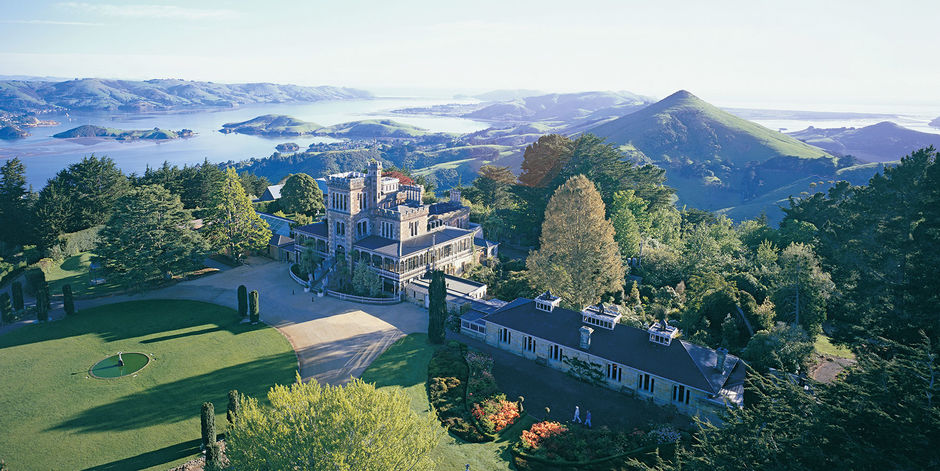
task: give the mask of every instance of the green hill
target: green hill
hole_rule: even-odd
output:
[[[434,133],[419,127],[391,120],[384,119],[382,120],[364,120],[342,123],[320,129],[317,133],[336,137],[361,138],[414,138],[423,137]]]
[[[655,162],[689,161],[694,162],[718,161],[742,164],[749,162],[763,162],[775,157],[788,156],[807,159],[832,158],[826,152],[796,139],[735,116],[702,100],[685,90],[681,90],[655,104],[589,130],[618,144],[631,144]]]
[[[54,138],[91,138],[95,137],[116,139],[117,140],[135,140],[140,139],[165,140],[176,139],[182,137],[191,137],[194,133],[190,130],[184,129],[180,131],[173,131],[156,128],[149,130],[124,130],[91,125],[84,125],[53,135]]]
[[[323,127],[316,123],[303,121],[293,117],[285,115],[268,114],[256,117],[247,121],[223,124],[222,128],[219,132],[226,133],[235,133],[252,135],[271,136],[298,136],[315,134],[314,133]]]

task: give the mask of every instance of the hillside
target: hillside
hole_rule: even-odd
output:
[[[461,115],[465,118],[504,122],[513,122],[556,121],[572,125],[576,121],[590,117],[597,118],[601,116],[621,116],[631,111],[647,105],[651,101],[644,97],[627,92],[583,92],[581,93],[551,94],[528,97],[494,103],[474,111]]]
[[[354,139],[371,138],[416,138],[423,137],[434,134],[425,129],[415,126],[385,119],[386,120],[365,120],[342,123],[320,129],[317,133],[334,137],[345,137]]]
[[[60,133],[53,135],[54,138],[109,138],[119,140],[135,140],[139,139],[162,140],[169,140],[184,137],[190,137],[194,134],[191,130],[185,129],[176,132],[157,128],[150,130],[124,130],[91,125],[83,125]]]
[[[315,123],[303,121],[293,117],[285,115],[268,114],[256,117],[247,121],[223,124],[220,132],[227,134],[232,133],[266,136],[300,136],[313,134],[323,126]]]
[[[167,79],[139,81],[87,78],[60,82],[10,80],[0,81],[0,110],[12,113],[37,113],[74,110],[85,111],[166,111],[182,109],[223,107],[228,108],[251,103],[282,103],[371,98],[372,94],[361,90],[328,86],[312,87],[264,83],[227,84]]]
[[[929,125],[933,127],[940,128],[940,117],[938,117],[929,122]]]
[[[790,135],[804,142],[826,150],[836,155],[851,155],[866,162],[883,162],[897,160],[898,156],[906,155],[916,150],[933,145],[940,149],[940,134],[925,133],[905,128],[894,123],[886,121],[860,128],[830,128],[826,129],[810,127],[801,131],[790,133]]]

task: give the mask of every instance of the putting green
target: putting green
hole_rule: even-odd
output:
[[[91,376],[100,379],[108,379],[117,378],[135,373],[143,368],[149,363],[150,359],[146,354],[140,353],[123,353],[121,354],[108,357],[100,361],[93,366],[90,371]]]

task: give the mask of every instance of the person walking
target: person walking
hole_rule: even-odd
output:
[[[578,405],[577,404],[574,412],[574,416],[572,422],[582,423],[582,421],[580,415],[580,410]]]
[[[591,423],[591,413],[589,410],[586,412],[586,416],[584,424],[589,428],[591,428],[592,424]]]

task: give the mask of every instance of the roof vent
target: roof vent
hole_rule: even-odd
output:
[[[664,320],[662,321],[657,321],[650,325],[648,329],[649,337],[650,342],[668,346],[671,344],[672,339],[678,336],[679,330],[677,327],[671,326]]]
[[[586,326],[582,326],[579,330],[580,334],[580,340],[579,344],[580,348],[586,350],[590,347],[591,341],[591,336],[593,332],[592,328]]]
[[[550,291],[546,291],[546,292],[542,294],[535,298],[536,308],[539,310],[547,312],[552,312],[554,308],[558,307],[560,305],[561,297],[553,296]]]

